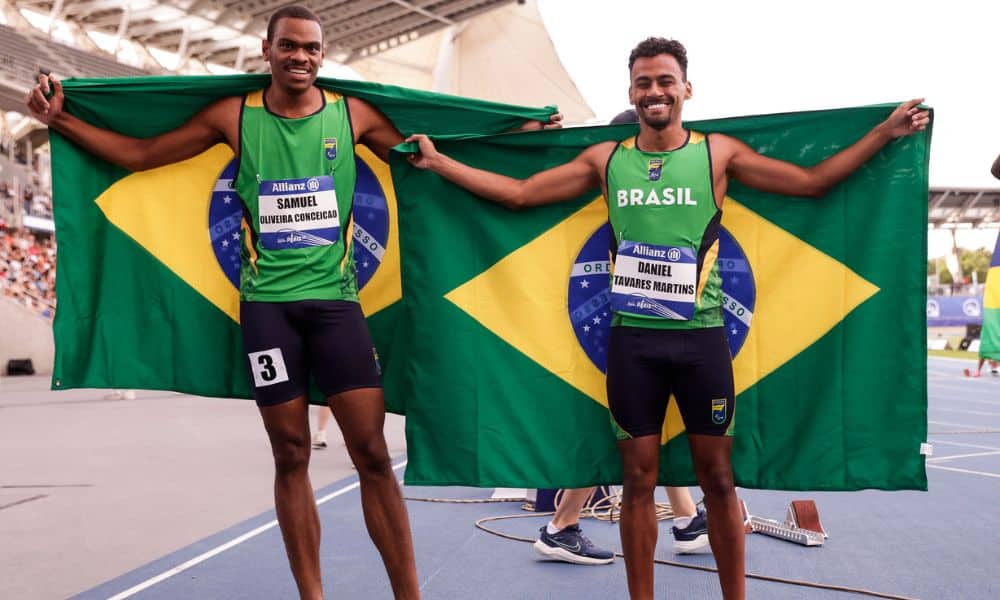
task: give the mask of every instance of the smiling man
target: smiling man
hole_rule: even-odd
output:
[[[60,82],[44,74],[25,100],[32,115],[93,154],[132,171],[151,169],[194,157],[218,143],[227,143],[240,160],[234,186],[243,203],[244,221],[241,238],[240,319],[253,390],[270,441],[275,465],[274,495],[278,520],[293,573],[301,598],[323,598],[319,553],[320,523],[308,471],[310,448],[307,394],[311,374],[332,409],[359,475],[365,522],[384,563],[396,598],[420,597],[408,517],[383,434],[385,411],[377,356],[358,301],[358,286],[349,232],[356,175],[354,144],[362,143],[384,160],[402,137],[392,123],[368,102],[322,90],[314,85],[324,57],[323,29],[317,16],[302,6],[287,6],[272,14],[261,49],[273,75],[267,88],[242,96],[228,97],[211,104],[179,128],[148,139],[136,139],[95,127],[63,111],[64,98]]]
[[[743,518],[734,487],[731,459],[734,393],[731,357],[722,324],[721,281],[716,261],[723,202],[730,177],[759,190],[782,194],[819,197],[895,138],[925,129],[930,115],[917,107],[920,99],[904,103],[856,143],[810,168],[765,157],[731,136],[686,130],[682,124],[682,108],[692,94],[685,47],[675,40],[649,38],[631,52],[629,97],[639,117],[640,132],[629,139],[592,145],[572,161],[520,180],[468,167],[438,152],[426,135],[410,136],[419,143],[420,153],[409,157],[413,165],[431,170],[474,193],[514,209],[578,198],[592,188],[601,188],[607,201],[615,248],[610,300],[614,314],[608,348],[607,394],[622,459],[624,483],[620,530],[630,596],[639,599],[653,598],[653,557],[658,533],[653,496],[657,478],[661,432],[669,397],[675,395],[686,428],[697,479],[705,494],[709,541],[716,559],[723,596],[733,600],[745,596]]]

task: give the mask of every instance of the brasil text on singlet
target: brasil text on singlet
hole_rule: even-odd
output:
[[[614,313],[613,325],[668,329],[696,329],[722,326],[721,283],[717,262],[721,216],[714,199],[709,142],[705,135],[690,131],[687,141],[679,148],[666,152],[647,152],[637,147],[637,137],[618,143],[607,165],[608,206],[616,253],[611,283],[611,302]]]

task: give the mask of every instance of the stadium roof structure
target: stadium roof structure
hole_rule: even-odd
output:
[[[585,122],[595,117],[560,62],[534,0],[303,0],[322,20],[327,43],[327,67],[346,64],[367,80],[515,104],[536,105],[540,100],[558,105],[568,122]],[[23,111],[23,97],[41,66],[62,77],[99,77],[210,71],[211,64],[248,73],[268,70],[259,53],[268,17],[288,0],[0,0],[8,26],[0,25],[0,110]],[[92,36],[99,34],[112,45],[126,39],[138,55],[141,68],[118,62],[112,54],[100,49]],[[178,57],[176,71],[163,68],[151,51],[162,50]],[[76,48],[54,41],[55,27],[66,29]],[[48,32],[26,17],[32,13],[50,24]],[[29,122],[15,129],[15,138],[32,128]]]
[[[1000,226],[1000,188],[993,189],[971,188],[930,188],[928,203],[928,222],[931,227],[948,228],[968,227],[975,228]]]
[[[88,31],[97,31],[126,38],[144,45],[243,71],[255,72],[267,70],[259,56],[260,40],[264,37],[268,18],[277,9],[291,2],[283,0],[18,0],[17,5],[73,23]],[[327,55],[335,61],[344,64],[393,48],[443,28],[458,24],[517,0],[301,0],[300,4],[312,9],[323,22],[325,36],[328,41]]]

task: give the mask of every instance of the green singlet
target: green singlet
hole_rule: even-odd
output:
[[[721,281],[717,263],[721,212],[715,204],[709,144],[706,135],[689,131],[687,141],[680,148],[665,152],[646,152],[637,147],[637,136],[620,142],[610,157],[607,167],[608,206],[615,247],[619,248],[612,283],[622,285],[637,298],[652,293],[644,290],[655,290],[680,294],[693,314],[681,319],[674,312],[661,309],[659,314],[645,314],[640,310],[616,308],[612,325],[658,329],[698,329],[722,326],[722,302]],[[677,264],[653,257],[687,253],[691,261],[681,277]],[[621,249],[627,246],[639,246],[636,257],[623,255]],[[668,274],[668,264],[674,269],[672,279]]]
[[[242,301],[289,302],[304,300],[338,300],[357,301],[357,279],[352,250],[351,214],[356,175],[354,145],[346,98],[323,90],[323,107],[314,114],[300,118],[286,118],[268,111],[261,90],[245,95],[240,122],[240,153],[235,188],[244,205],[244,224],[241,240],[240,296]]]

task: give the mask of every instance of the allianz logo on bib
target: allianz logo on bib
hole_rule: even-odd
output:
[[[320,183],[317,178],[313,177],[305,181],[287,181],[283,180],[270,182],[271,184],[270,193],[277,193],[300,192],[308,191],[315,192],[320,189]]]
[[[692,196],[691,187],[680,187],[676,188],[666,187],[659,190],[655,189],[646,190],[637,188],[617,190],[616,197],[617,207],[655,205],[686,205],[695,206],[699,203]]]
[[[306,182],[273,181],[271,191],[272,193],[279,192],[285,192],[306,191],[307,187]],[[317,190],[318,188],[318,181],[317,183]]]

